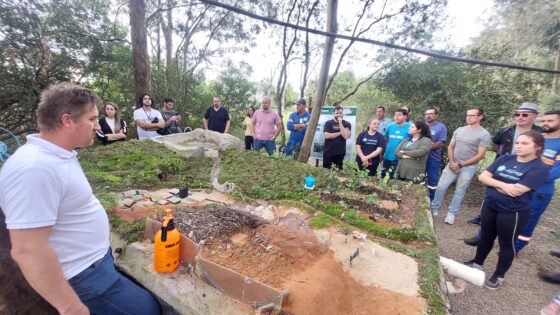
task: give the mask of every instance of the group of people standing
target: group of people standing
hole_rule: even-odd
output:
[[[175,101],[171,98],[165,98],[161,112],[153,107],[153,98],[148,94],[141,94],[139,98],[138,107],[133,113],[133,118],[136,124],[137,133],[138,139],[142,140],[160,135],[166,135],[183,132],[180,127],[181,117],[173,108]],[[119,108],[115,103],[107,102],[103,107],[104,117],[99,119],[100,130],[96,130],[96,137],[104,145],[126,140],[127,132],[127,125],[125,120],[121,116]]]

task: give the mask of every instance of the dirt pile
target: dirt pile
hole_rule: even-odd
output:
[[[237,234],[227,241],[214,239],[206,243],[202,251],[202,256],[207,259],[245,275],[277,288],[283,288],[282,283],[292,275],[301,272],[313,264],[323,255],[327,252],[327,248],[319,244],[313,235],[299,233],[274,225],[263,225],[251,232]]]
[[[246,212],[233,209],[223,206],[208,206],[204,207],[176,207],[173,211],[175,225],[181,233],[189,237],[193,241],[198,242],[202,240],[227,238],[231,235],[240,232],[253,229],[265,223],[261,218]],[[161,221],[163,213],[158,213],[158,220]]]
[[[293,275],[282,285],[290,289],[290,293],[283,306],[284,311],[291,314],[320,314],[324,315],[353,314],[398,314],[402,315],[411,314],[422,314],[423,306],[420,298],[407,296],[377,287],[361,285],[347,273],[343,271],[341,264],[334,259],[332,252],[329,252],[312,266],[303,272]]]

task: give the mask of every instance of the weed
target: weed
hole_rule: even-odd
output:
[[[360,170],[359,166],[355,160],[345,160],[343,164],[343,172],[345,175],[347,180],[345,182],[346,187],[351,189],[355,189],[363,185],[369,179],[367,170]]]
[[[326,214],[320,213],[319,214],[310,219],[309,222],[310,227],[314,228],[315,229],[321,229],[326,227],[332,224],[336,224],[339,221]]]

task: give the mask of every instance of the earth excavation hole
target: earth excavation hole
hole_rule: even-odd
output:
[[[299,212],[294,207],[279,206],[276,210],[278,225],[267,223],[267,221],[249,212],[237,209],[250,207],[237,204],[233,206],[212,204],[199,207],[176,207],[173,211],[176,225],[181,233],[200,245],[199,255],[205,259],[275,288],[281,291],[288,290],[289,294],[284,300],[282,310],[283,314],[373,314],[421,314],[424,307],[423,300],[416,295],[405,294],[360,281],[361,275],[351,274],[340,260],[345,258],[336,257],[336,248],[329,246],[329,240],[335,236],[344,237],[334,229],[322,231],[322,240],[318,239],[306,224],[302,224],[310,215]],[[345,244],[341,242],[336,246],[359,246]],[[157,213],[154,217],[161,221],[161,214]],[[385,259],[395,261],[393,256]],[[362,264],[371,263],[362,260]],[[367,270],[367,265],[362,269]]]

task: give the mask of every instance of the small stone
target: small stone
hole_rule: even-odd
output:
[[[412,229],[412,226],[409,224],[402,224],[401,227],[401,229]]]
[[[125,207],[130,208],[135,202],[135,201],[129,198],[127,198],[122,200],[121,200],[117,202],[117,207]]]
[[[172,198],[168,198],[168,201],[173,204],[177,204],[181,203],[182,199],[180,198],[174,197],[170,197]]]
[[[156,202],[160,205],[164,205],[169,203],[170,202],[164,199],[161,199]]]
[[[179,193],[179,189],[178,188],[174,188],[170,190],[169,189],[169,193],[173,194],[175,195]]]

